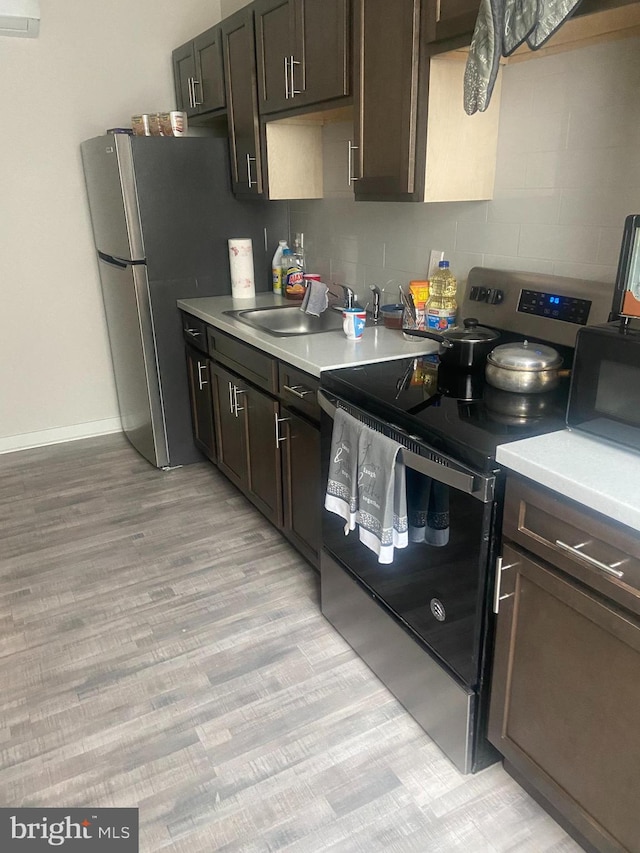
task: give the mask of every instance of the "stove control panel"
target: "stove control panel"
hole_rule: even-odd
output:
[[[591,300],[533,290],[523,289],[520,294],[517,311],[527,314],[531,314],[586,326],[591,305]]]
[[[485,302],[489,304],[500,304],[504,299],[504,291],[498,288],[490,288],[474,286],[470,288],[469,299],[472,301],[481,302]]]

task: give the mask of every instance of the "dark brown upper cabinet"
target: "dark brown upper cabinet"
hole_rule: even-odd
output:
[[[259,102],[260,113],[266,114],[299,108],[347,97],[350,93],[351,61],[350,40],[351,0],[256,0],[253,7],[255,15]]]
[[[229,138],[233,192],[240,197],[264,197],[263,164],[261,150],[261,134],[257,100],[256,65],[253,8],[247,6],[225,19],[221,24]]]
[[[488,199],[492,197],[495,170],[501,79],[497,82],[489,109],[483,113],[467,117],[463,108],[464,54],[443,57],[438,46],[428,44],[425,37],[433,10],[433,0],[397,0],[392,4],[384,0],[355,0],[354,151],[353,174],[356,200],[389,201],[447,201]]]
[[[222,54],[222,40],[221,29],[218,24],[175,50],[172,55],[174,74],[174,84],[178,109],[183,110],[191,117],[205,113],[216,113],[224,110],[226,106]]]

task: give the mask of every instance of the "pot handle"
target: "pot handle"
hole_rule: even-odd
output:
[[[403,332],[410,335],[434,340],[439,342],[446,348],[451,348],[454,346],[453,342],[439,333],[417,329],[403,328]]]

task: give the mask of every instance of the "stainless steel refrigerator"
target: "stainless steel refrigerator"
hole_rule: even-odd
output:
[[[233,237],[252,238],[257,292],[271,288],[270,263],[279,239],[287,237],[288,215],[286,202],[238,201],[231,192],[227,139],[214,137],[162,138],[111,134],[82,142],[81,149],[123,431],[136,449],[154,465],[161,468],[188,464],[204,459],[193,443],[181,322],[176,302],[180,298],[231,294],[227,239]]]

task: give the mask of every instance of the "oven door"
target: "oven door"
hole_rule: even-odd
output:
[[[428,449],[395,430],[372,419],[363,412],[343,401],[339,404],[355,417],[395,439],[406,448],[402,454],[405,466],[416,472],[414,476],[429,478],[448,494],[449,526],[447,543],[439,546],[412,542],[404,549],[396,549],[392,564],[380,564],[376,555],[360,542],[357,529],[345,535],[345,523],[338,515],[323,510],[323,547],[367,593],[433,656],[462,686],[475,690],[481,679],[483,639],[486,628],[488,569],[492,555],[492,534],[495,521],[494,476],[481,474]],[[321,391],[319,397],[323,409],[322,430],[323,470],[326,478],[331,441],[332,415],[339,400]]]

